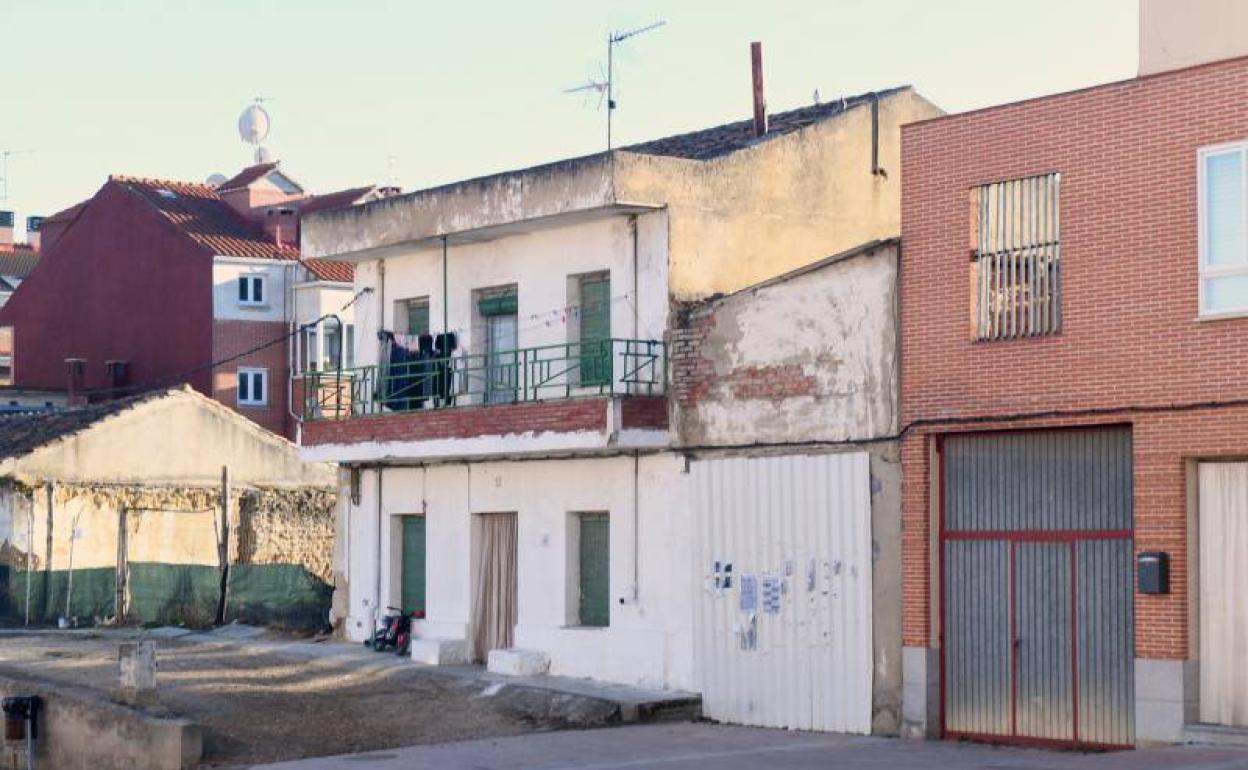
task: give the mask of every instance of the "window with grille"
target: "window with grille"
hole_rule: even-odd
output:
[[[1052,173],[982,185],[972,189],[971,202],[972,252],[971,279],[973,336],[977,340],[997,340],[1055,334],[1062,329],[1062,294],[1060,240],[1060,174]]]

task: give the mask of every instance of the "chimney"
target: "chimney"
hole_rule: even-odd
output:
[[[67,406],[79,406],[86,403],[86,398],[79,392],[84,384],[85,359],[67,357],[64,361],[66,365],[67,383]]]
[[[14,242],[14,213],[11,211],[0,210],[0,246],[11,246]]]
[[[383,186],[378,188],[377,190],[379,197],[384,198],[394,197],[400,195],[402,192],[400,187],[391,185],[392,186]]]
[[[762,42],[751,42],[752,75],[753,79],[753,128],[755,137],[761,137],[766,134],[768,130],[764,89],[762,55]]]
[[[39,250],[41,246],[41,237],[39,231],[44,219],[44,216],[29,216],[26,221],[27,239],[28,244],[34,249]]]
[[[285,207],[275,207],[265,210],[265,235],[279,245],[297,245],[297,218],[293,209]]]

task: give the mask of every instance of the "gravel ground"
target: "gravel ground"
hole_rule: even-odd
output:
[[[501,699],[484,696],[480,683],[440,675],[385,654],[361,650],[351,661],[311,659],[278,651],[258,652],[224,645],[153,638],[158,646],[158,701],[145,708],[154,714],[183,716],[204,727],[204,767],[229,767],[414,745],[513,735],[554,727],[518,715]],[[118,643],[139,638],[139,632],[0,636],[0,669],[90,688],[115,698]]]

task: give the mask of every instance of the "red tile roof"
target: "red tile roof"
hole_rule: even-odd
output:
[[[300,215],[308,214],[319,211],[353,205],[374,191],[375,187],[371,186],[353,188],[320,195],[310,196],[297,202]]]
[[[318,280],[336,282],[353,283],[354,264],[349,263],[320,259],[308,259],[301,262]]]
[[[277,161],[258,164],[245,168],[230,179],[216,186],[216,190],[222,192],[242,188],[261,178],[278,167]]]
[[[298,260],[299,250],[293,246],[276,244],[272,239],[265,237],[261,226],[245,219],[219,197],[214,189],[206,185],[175,181],[118,176],[111,176],[110,182],[122,186],[145,200],[196,243],[216,255],[289,260]]]
[[[24,279],[33,271],[39,260],[39,251],[27,245],[21,244],[0,245],[0,276],[20,278]]]
[[[43,221],[43,223],[52,223],[64,221],[69,222],[76,218],[80,212],[84,209],[89,201],[83,201],[47,217]]]

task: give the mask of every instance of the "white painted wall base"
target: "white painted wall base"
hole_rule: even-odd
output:
[[[411,657],[413,661],[430,665],[463,665],[471,662],[471,647],[468,641],[461,639],[444,639],[414,638],[411,643]]]
[[[921,739],[938,737],[940,721],[939,706],[939,649],[925,647],[903,647],[902,654],[903,682],[902,724],[901,733],[904,738]]]
[[[490,673],[513,676],[539,676],[547,673],[550,666],[550,657],[542,651],[512,648],[512,649],[497,649],[489,652],[487,668]]]
[[[1135,702],[1135,735],[1137,745],[1181,742],[1183,738],[1185,724],[1196,721],[1199,707],[1198,700],[1199,665],[1197,661],[1161,660],[1136,658],[1134,664]]]

